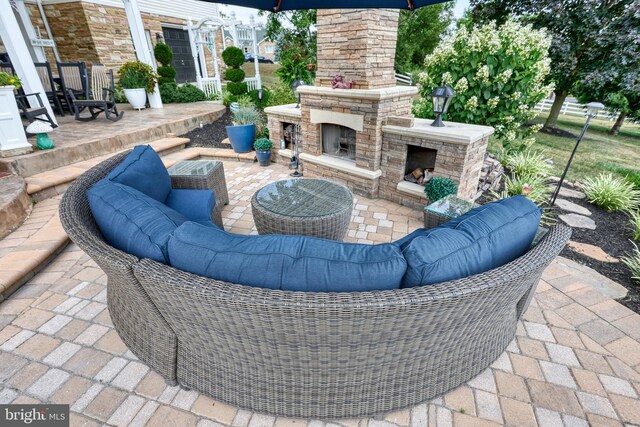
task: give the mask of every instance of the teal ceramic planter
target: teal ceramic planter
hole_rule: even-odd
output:
[[[255,138],[255,124],[249,124],[251,125],[231,126],[227,126],[226,131],[233,149],[237,153],[246,153],[251,151],[252,149]]]
[[[270,162],[270,158],[271,152],[270,150],[261,151],[263,150],[258,151],[257,149],[256,154],[256,156],[259,163],[259,165],[264,167],[269,166]]]

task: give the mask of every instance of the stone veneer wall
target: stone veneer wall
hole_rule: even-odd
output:
[[[411,95],[406,95],[383,99],[351,98],[339,96],[341,90],[335,89],[337,96],[330,96],[326,94],[314,94],[302,93],[301,98],[302,122],[301,136],[303,141],[303,152],[317,156],[322,155],[320,124],[311,123],[310,114],[311,109],[323,110],[364,116],[364,131],[356,133],[356,166],[362,168],[373,171],[380,169],[380,155],[382,148],[382,126],[388,117],[394,115],[409,115],[411,111]]]
[[[330,86],[336,73],[342,72],[346,79],[353,79],[356,83],[355,88],[366,89],[392,87],[396,85],[394,67],[399,10],[391,9],[326,9],[317,11],[317,57],[318,65],[316,79],[316,86]]]
[[[458,197],[469,200],[475,196],[487,147],[489,136],[480,138],[469,144],[462,144],[451,142],[443,142],[423,137],[410,136],[399,133],[385,132],[383,138],[383,147],[380,184],[380,197],[404,205],[412,207],[423,207],[427,197],[419,197],[398,191],[397,184],[403,181],[407,154],[407,145],[413,145],[437,150],[436,162],[434,170],[434,176],[450,178],[458,185]]]
[[[269,138],[273,143],[272,150],[272,160],[285,165],[289,164],[290,158],[281,156],[278,153],[280,149],[280,139],[283,138],[283,123],[288,123],[300,125],[301,121],[300,117],[293,117],[290,115],[271,111],[267,116],[267,126],[269,130]]]

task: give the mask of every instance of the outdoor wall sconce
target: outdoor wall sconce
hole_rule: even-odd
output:
[[[587,110],[586,115],[586,121],[584,126],[573,150],[571,154],[567,164],[562,175],[561,176],[556,188],[553,193],[550,200],[549,205],[552,206],[554,205],[565,178],[578,147],[584,136],[588,128],[590,121],[592,117],[597,115],[600,110],[605,108],[604,104],[597,102],[591,102],[585,105]]]
[[[297,99],[297,103],[296,108],[300,108],[300,101],[301,97],[299,93],[297,92],[297,88],[300,86],[306,85],[306,83],[304,80],[298,79],[292,83],[291,87],[294,91],[296,93]]]
[[[452,99],[455,95],[454,91],[449,85],[445,85],[436,88],[431,94],[433,106],[433,111],[436,115],[436,119],[434,121],[430,126],[439,127],[444,127],[445,125],[442,119],[442,115],[446,113]]]

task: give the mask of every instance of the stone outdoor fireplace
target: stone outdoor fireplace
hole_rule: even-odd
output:
[[[305,176],[326,177],[344,184],[357,194],[372,198],[379,197],[409,206],[420,207],[425,205],[424,187],[416,182],[405,181],[405,176],[417,169],[426,170],[432,176],[450,177],[459,185],[459,197],[470,199],[475,195],[488,139],[494,129],[488,127],[451,123],[444,128],[430,127],[431,120],[414,119],[411,113],[411,105],[419,89],[411,86],[396,86],[394,64],[399,10],[385,9],[333,9],[317,11],[317,52],[318,64],[315,86],[299,86],[300,108],[293,104],[266,108],[271,139],[274,140],[273,159],[288,164],[294,148],[286,139],[285,124],[300,125],[300,158]],[[355,83],[352,89],[332,89],[331,83],[336,73],[341,73],[346,80],[352,79]]]

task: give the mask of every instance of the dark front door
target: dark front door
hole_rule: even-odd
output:
[[[165,43],[173,50],[173,57],[172,66],[177,70],[176,79],[178,83],[192,82],[196,82],[196,73],[195,66],[188,34],[187,30],[163,27],[163,32]]]

